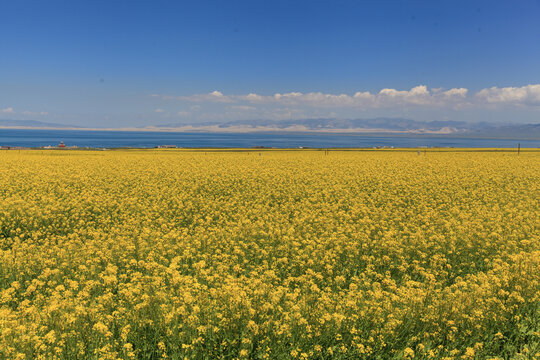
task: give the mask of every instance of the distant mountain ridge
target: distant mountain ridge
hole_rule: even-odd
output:
[[[480,135],[484,137],[513,138],[536,139],[540,139],[540,124],[530,124],[508,125],[495,126],[488,124],[484,124],[484,127],[480,126],[474,127],[468,132],[472,135]]]
[[[529,139],[540,139],[540,124],[515,124],[495,125],[484,122],[478,123],[470,123],[463,121],[420,121],[404,118],[387,118],[381,117],[370,119],[338,119],[324,118],[289,120],[240,120],[224,122],[209,122],[184,124],[167,124],[149,127],[160,129],[184,129],[189,128],[194,130],[209,131],[219,131],[241,129],[247,132],[252,131],[275,131],[279,130],[284,131],[349,132],[397,134],[431,134],[486,137],[521,137]]]
[[[222,122],[177,123],[126,128],[106,128],[100,129],[31,120],[0,120],[0,128],[55,129],[108,130],[158,131],[233,132],[318,132],[375,134],[388,135],[430,135],[493,138],[518,138],[535,140],[540,139],[540,124],[491,124],[486,122],[470,123],[463,121],[420,121],[404,118],[392,118],[381,117],[369,119],[347,119],[321,118],[286,120],[239,120]]]
[[[453,128],[457,129],[466,128],[467,123],[462,121],[438,121],[424,122],[403,118],[384,118],[365,119],[344,119],[320,118],[289,120],[239,120],[224,122],[206,122],[194,124],[173,124],[159,125],[155,127],[209,126],[216,126],[220,128],[237,127],[269,127],[281,129],[285,129],[293,127],[304,127],[308,130],[343,129],[378,129],[404,131],[422,129],[433,131],[439,130],[443,128]]]
[[[17,127],[40,128],[81,128],[80,126],[52,123],[45,122],[34,120],[0,120],[0,127]]]

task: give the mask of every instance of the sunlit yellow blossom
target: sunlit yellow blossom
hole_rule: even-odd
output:
[[[540,151],[528,149],[519,153],[498,150],[430,149],[418,156],[417,150],[256,150],[177,150],[45,151],[0,151],[0,359],[130,359],[159,358],[182,359],[389,358],[469,359],[497,356],[515,358],[538,358],[538,306],[540,299],[540,240],[538,207]]]
[[[415,351],[410,348],[405,348],[404,351],[404,357],[407,358],[414,358],[415,356]]]

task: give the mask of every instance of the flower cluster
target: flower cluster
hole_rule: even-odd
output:
[[[381,358],[412,359],[533,358],[540,355],[540,236],[539,227],[540,151],[522,153],[443,151],[417,155],[417,151],[256,151],[119,150],[115,151],[4,151],[0,157],[0,359],[130,359],[231,358],[276,359]]]

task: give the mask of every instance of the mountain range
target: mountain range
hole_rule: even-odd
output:
[[[509,138],[540,139],[540,124],[491,124],[486,122],[470,123],[463,121],[420,121],[403,118],[381,118],[367,119],[343,119],[323,118],[288,120],[240,120],[224,122],[214,122],[166,124],[144,128],[168,130],[230,132],[241,131],[246,132],[275,131],[304,132],[360,133],[366,134],[405,135],[437,134],[443,136],[483,137],[496,138]]]
[[[11,127],[18,128],[24,127],[25,128],[81,128],[81,126],[68,125],[64,124],[53,123],[45,122],[34,120],[4,120],[0,119],[0,128],[7,128]]]
[[[128,128],[116,128],[100,129],[30,120],[0,120],[0,128],[55,129],[104,130],[159,131],[204,132],[312,132],[351,133],[395,135],[430,135],[469,137],[504,138],[540,139],[540,124],[491,124],[486,122],[470,123],[463,121],[420,121],[403,118],[380,118],[367,119],[345,119],[323,118],[288,120],[241,120],[222,122],[176,123]]]

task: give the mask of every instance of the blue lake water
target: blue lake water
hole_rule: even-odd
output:
[[[40,147],[49,145],[56,146],[62,141],[68,146],[107,148],[129,147],[146,148],[152,148],[161,145],[175,145],[179,147],[195,148],[200,147],[219,147],[227,148],[238,147],[247,148],[258,146],[285,148],[311,147],[316,148],[372,147],[377,146],[412,147],[463,147],[496,148],[516,148],[519,142],[522,148],[540,148],[540,140],[455,138],[444,136],[371,136],[352,134],[261,133],[191,133],[157,132],[107,131],[63,130],[0,129],[0,146]]]

